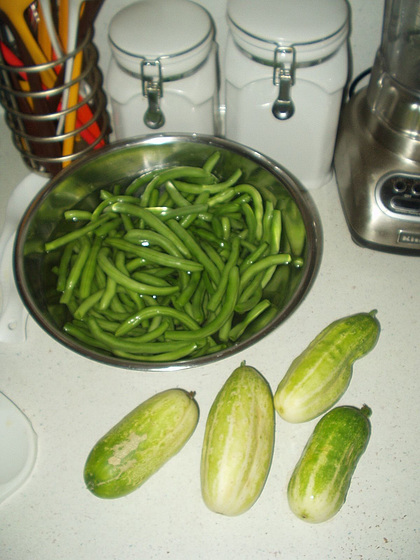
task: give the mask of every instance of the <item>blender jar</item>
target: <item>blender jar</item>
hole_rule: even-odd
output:
[[[226,106],[225,129],[227,137],[254,148],[272,158],[292,172],[308,189],[319,187],[331,179],[333,153],[343,92],[348,76],[348,7],[345,0],[319,0],[314,4],[312,0],[297,0],[291,3],[280,0],[228,0],[227,12],[229,29],[225,63],[225,102]]]
[[[407,157],[418,161],[420,157],[420,50],[420,0],[390,0],[385,3],[384,19],[381,44],[377,52],[367,92],[367,103],[370,110],[370,115],[368,119],[368,126],[372,134],[391,149],[397,149]],[[400,139],[398,148],[396,138]]]
[[[188,0],[141,0],[119,11],[110,22],[109,33],[112,55],[106,78],[106,87],[110,100],[114,136],[118,139],[154,132],[194,132],[206,134],[216,134],[218,130],[219,99],[218,56],[214,23],[209,13],[202,7]]]

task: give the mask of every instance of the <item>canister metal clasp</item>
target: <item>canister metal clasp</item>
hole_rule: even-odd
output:
[[[165,117],[159,105],[159,101],[163,94],[163,82],[161,65],[159,60],[149,61],[144,59],[141,63],[141,70],[142,90],[143,96],[147,97],[148,103],[148,107],[143,118],[145,125],[152,129],[157,129],[162,127],[165,122]]]
[[[291,89],[295,81],[295,49],[292,47],[285,47],[277,46],[274,52],[273,84],[279,87],[278,95],[272,106],[272,113],[277,119],[284,120],[289,119],[294,113],[294,105],[291,94]]]

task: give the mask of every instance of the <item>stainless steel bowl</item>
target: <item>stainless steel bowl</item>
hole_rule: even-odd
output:
[[[309,195],[296,180],[284,168],[260,154],[243,146],[224,139],[192,134],[188,135],[153,135],[115,143],[75,163],[51,180],[34,200],[26,212],[19,227],[15,245],[14,264],[16,283],[22,299],[32,317],[48,334],[68,348],[88,358],[113,366],[143,370],[181,369],[213,362],[234,354],[256,343],[283,323],[303,300],[312,285],[320,263],[322,248],[321,226],[316,210]],[[92,201],[99,201],[99,190],[118,183],[125,185],[134,177],[146,171],[167,166],[182,165],[202,165],[216,149],[221,155],[216,171],[223,177],[227,177],[239,167],[243,170],[242,182],[248,182],[258,188],[263,197],[266,192],[276,195],[289,193],[295,201],[301,213],[306,229],[306,242],[303,266],[298,271],[288,298],[282,305],[274,319],[258,332],[246,335],[223,351],[192,359],[185,359],[170,363],[166,362],[152,363],[120,358],[84,345],[61,330],[68,314],[65,306],[57,305],[56,278],[51,269],[57,263],[54,254],[46,254],[43,248],[45,242],[54,238],[63,226],[63,213],[72,208],[92,208]]]

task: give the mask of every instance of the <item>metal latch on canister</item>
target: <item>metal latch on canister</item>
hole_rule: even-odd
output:
[[[295,109],[291,94],[291,89],[295,81],[295,49],[292,47],[287,47],[277,46],[274,52],[273,73],[273,84],[279,87],[278,95],[272,106],[272,112],[275,117],[280,120],[285,120],[291,118]]]
[[[161,65],[159,60],[149,61],[144,59],[141,63],[141,74],[142,90],[143,96],[147,97],[148,103],[148,107],[143,117],[143,120],[146,126],[152,129],[160,129],[165,123],[165,118],[159,104],[159,101],[163,94],[163,84]]]

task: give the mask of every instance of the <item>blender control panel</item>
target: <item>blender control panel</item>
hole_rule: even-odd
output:
[[[398,214],[399,218],[405,217],[406,219],[415,218],[420,218],[420,175],[412,175],[397,172],[394,174],[388,174],[380,180],[377,186],[377,195],[382,207],[393,214]]]

